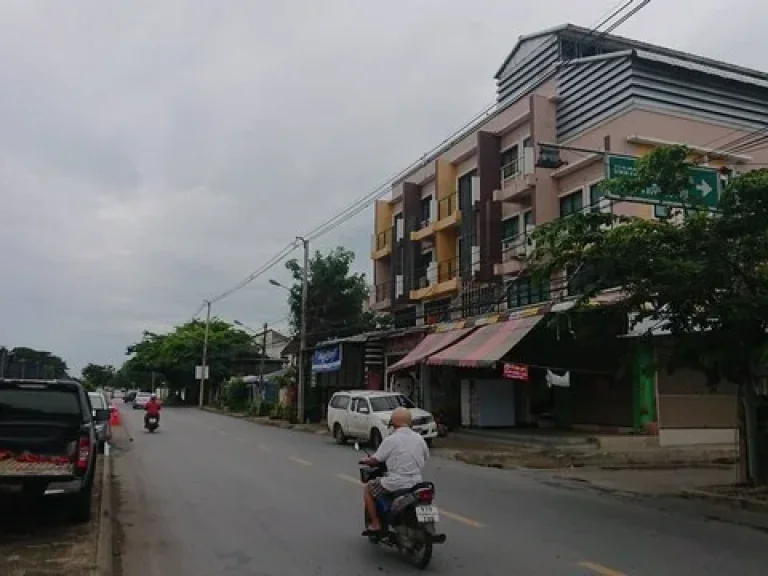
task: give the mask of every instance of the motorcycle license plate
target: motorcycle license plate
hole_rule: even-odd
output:
[[[425,506],[417,506],[415,510],[416,512],[417,520],[420,522],[438,522],[439,518],[438,507],[431,505]]]

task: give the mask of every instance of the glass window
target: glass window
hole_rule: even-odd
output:
[[[407,397],[401,394],[397,395],[374,397],[370,399],[371,406],[373,412],[389,412],[399,407],[414,408],[417,406]]]
[[[370,408],[366,399],[362,398],[358,400],[357,409],[358,412],[362,412],[366,410],[370,413]]]
[[[548,281],[537,282],[533,282],[530,277],[523,277],[510,282],[507,287],[507,307],[511,309],[547,301],[550,299],[550,286]]]
[[[429,196],[422,199],[421,202],[421,218],[422,222],[428,222],[430,219],[430,207],[432,198]]]
[[[107,407],[104,398],[101,394],[89,394],[89,398],[93,409],[106,409]]]
[[[602,182],[598,182],[593,184],[589,186],[590,204],[590,208],[592,212],[601,212],[600,202],[605,196],[604,192],[602,188]]]
[[[583,195],[581,190],[560,197],[560,217],[576,213],[581,211],[583,207]]]
[[[518,158],[519,154],[517,145],[515,145],[501,153],[500,161],[501,165],[503,179],[509,178],[515,175],[518,171]]]
[[[516,239],[520,234],[520,220],[518,214],[512,217],[502,221],[502,240],[509,240]]]
[[[524,223],[524,231],[527,233],[534,225],[533,215],[532,210],[529,210],[524,213],[523,217]]]
[[[0,421],[16,418],[34,418],[42,415],[49,416],[76,416],[80,417],[81,413],[79,400],[76,392],[70,391],[32,388],[28,389],[8,388],[0,390]]]

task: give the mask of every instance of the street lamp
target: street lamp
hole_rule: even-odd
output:
[[[269,283],[274,286],[281,288],[289,292],[292,291],[287,287],[281,283],[273,279],[269,279]]]

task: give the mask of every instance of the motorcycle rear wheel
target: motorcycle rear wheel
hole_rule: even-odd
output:
[[[428,541],[411,551],[408,555],[411,562],[418,569],[423,570],[427,568],[431,560],[433,551],[433,543]]]

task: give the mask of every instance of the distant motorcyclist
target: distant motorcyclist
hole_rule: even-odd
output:
[[[375,454],[361,461],[363,465],[376,466],[382,463],[387,465],[387,476],[369,481],[364,488],[364,500],[370,523],[368,530],[373,533],[382,530],[376,504],[376,499],[389,493],[411,488],[422,481],[422,471],[429,456],[429,449],[422,436],[410,428],[412,418],[411,413],[407,408],[399,407],[392,412],[391,423],[395,430],[383,440]]]
[[[145,406],[145,413],[144,422],[147,427],[149,418],[152,417],[157,418],[159,424],[159,419],[161,408],[161,404],[157,399],[156,395],[153,394],[150,399]]]

